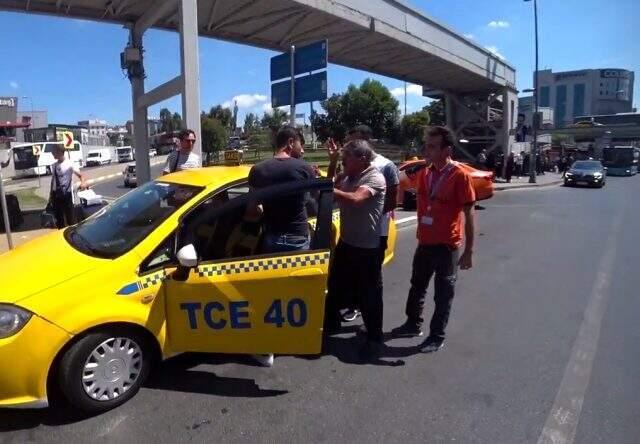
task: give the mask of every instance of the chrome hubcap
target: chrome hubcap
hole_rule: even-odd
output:
[[[86,361],[83,369],[82,378],[83,387],[88,396],[98,401],[108,401],[119,397],[134,385],[140,375],[142,364],[142,350],[136,342],[128,338],[110,338],[99,345],[93,350]]]

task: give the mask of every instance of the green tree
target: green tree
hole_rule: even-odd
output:
[[[202,114],[201,117],[202,150],[205,155],[205,165],[210,163],[211,154],[216,153],[225,148],[228,140],[228,134],[226,129],[220,121]]]
[[[382,83],[376,80],[366,79],[360,86],[350,85],[344,94],[335,94],[321,103],[324,114],[314,114],[313,121],[313,126],[321,142],[331,137],[341,140],[345,138],[347,130],[360,124],[368,125],[372,129],[374,138],[382,138],[395,139],[398,133],[399,111],[398,107],[399,103]]]
[[[180,131],[183,127],[183,123],[181,115],[179,113],[175,112],[172,117],[173,125],[173,131]]]
[[[407,144],[415,146],[420,145],[424,131],[424,127],[430,124],[430,115],[425,107],[423,110],[415,113],[409,114],[403,117],[401,123],[401,139],[403,144]]]
[[[249,135],[257,131],[260,127],[260,121],[256,114],[249,113],[245,116],[245,120],[243,128],[245,134]]]
[[[261,126],[264,128],[268,128],[273,131],[277,131],[281,126],[289,120],[289,116],[288,113],[278,108],[274,108],[271,113],[265,112],[261,120]]]
[[[427,112],[429,116],[429,125],[438,126],[446,126],[446,118],[444,104],[444,100],[434,100],[422,110]]]
[[[159,113],[159,117],[161,124],[161,132],[172,132],[174,129],[174,125],[173,116],[171,112],[166,108],[162,108]]]
[[[209,112],[207,116],[214,119],[218,120],[225,128],[230,129],[233,123],[233,114],[231,110],[227,108],[223,108],[221,105],[217,105],[212,107]]]
[[[277,108],[276,108],[270,113],[265,112],[261,120],[261,124],[262,128],[270,130],[270,145],[275,149],[275,136],[279,128],[289,120],[289,114],[286,112]]]

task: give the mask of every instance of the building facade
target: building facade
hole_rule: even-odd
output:
[[[48,111],[44,110],[34,110],[32,111],[18,111],[17,115],[18,121],[28,121],[30,124],[29,128],[43,128],[48,126]],[[26,142],[24,133],[25,129],[19,128],[21,129],[16,129],[16,142]]]
[[[611,114],[631,112],[634,88],[634,72],[622,69],[607,68],[605,69],[590,69],[555,73],[550,70],[537,71],[539,94],[539,107],[548,107],[554,110],[554,127],[562,128],[573,123],[575,116]]]

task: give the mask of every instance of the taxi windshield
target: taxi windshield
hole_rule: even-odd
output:
[[[133,248],[173,213],[203,189],[199,187],[161,182],[149,182],[126,195],[88,219],[69,229],[65,233],[65,237],[72,246],[85,254],[105,258],[116,258]]]

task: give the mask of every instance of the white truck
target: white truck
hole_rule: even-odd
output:
[[[116,153],[118,162],[121,163],[126,162],[130,162],[135,160],[135,154],[133,148],[130,146],[122,146],[124,147],[120,147],[116,148]]]
[[[86,163],[87,166],[94,166],[110,164],[112,160],[111,155],[111,151],[108,147],[103,149],[98,149],[90,151],[87,156]]]

